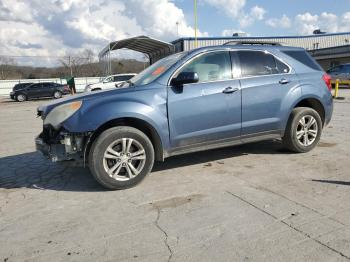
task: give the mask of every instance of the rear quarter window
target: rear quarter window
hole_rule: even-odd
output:
[[[283,53],[287,55],[300,62],[306,66],[312,69],[319,71],[323,71],[323,70],[319,64],[305,51],[303,50],[289,50],[287,51],[283,51]]]

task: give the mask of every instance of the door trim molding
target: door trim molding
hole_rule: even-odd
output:
[[[204,142],[186,146],[178,147],[163,153],[165,158],[172,156],[190,153],[209,150],[213,149],[226,147],[243,144],[261,141],[265,140],[276,139],[281,138],[283,132],[280,130],[272,130],[263,132],[250,134],[239,137],[235,137],[226,139],[222,139],[208,142]]]

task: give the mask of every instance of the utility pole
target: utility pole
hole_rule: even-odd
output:
[[[109,75],[112,74],[112,70],[111,55],[111,48],[109,44],[108,60],[108,73]]]
[[[73,73],[71,61],[71,56],[68,56],[68,62],[70,69],[70,75],[73,76]]]
[[[176,24],[177,28],[177,38],[179,38],[179,23],[177,20]]]
[[[198,46],[197,37],[197,29],[198,25],[197,16],[197,0],[194,0],[194,12],[195,28],[195,48],[199,47]]]

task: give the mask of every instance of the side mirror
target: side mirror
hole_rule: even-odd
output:
[[[185,84],[196,83],[199,81],[199,78],[197,73],[195,72],[181,72],[177,77],[172,79],[171,84],[175,86],[181,86]]]

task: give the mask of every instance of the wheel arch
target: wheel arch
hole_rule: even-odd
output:
[[[94,141],[98,138],[101,133],[110,128],[118,126],[128,126],[133,127],[143,132],[151,141],[154,148],[155,154],[155,159],[158,161],[163,161],[164,157],[163,144],[160,136],[155,128],[150,124],[146,121],[138,118],[130,117],[121,117],[123,118],[118,118],[110,120],[104,123],[97,128],[93,133],[88,142],[86,146],[86,153],[89,154],[90,148]]]
[[[293,109],[299,107],[306,107],[314,109],[320,116],[322,121],[322,125],[326,124],[325,123],[325,109],[323,105],[320,100],[314,97],[306,97],[302,99],[294,105]]]

